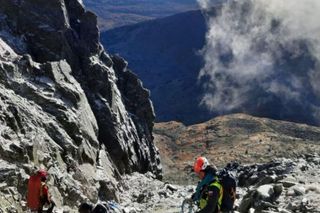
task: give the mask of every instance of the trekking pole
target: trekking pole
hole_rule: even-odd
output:
[[[194,204],[193,200],[189,198],[188,198],[184,200],[181,206],[181,213],[194,213],[195,211],[196,206]]]

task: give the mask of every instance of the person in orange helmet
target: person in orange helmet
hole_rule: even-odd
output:
[[[192,196],[192,200],[197,203],[200,210],[196,213],[218,213],[220,210],[222,202],[223,190],[221,183],[219,181],[217,174],[217,170],[214,166],[209,164],[208,160],[204,157],[198,157],[194,164],[194,172],[198,175],[201,180],[198,184],[195,192]]]

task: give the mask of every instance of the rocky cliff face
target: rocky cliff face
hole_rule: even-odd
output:
[[[103,200],[117,199],[117,181],[123,173],[151,171],[159,177],[162,175],[158,152],[153,143],[152,133],[154,116],[152,104],[149,99],[149,92],[143,88],[141,81],[127,68],[127,63],[120,57],[110,57],[99,44],[99,32],[97,26],[97,18],[93,13],[86,11],[79,0],[53,0],[49,1],[23,0],[8,1],[0,0],[0,154],[0,181],[1,179],[0,192],[9,198],[4,201],[0,199],[0,208],[5,209],[12,205],[22,209],[21,202],[24,198],[28,176],[34,166],[47,168],[51,177],[50,183],[54,186],[52,190],[58,206],[76,207],[79,202],[88,199],[94,202],[99,198]]]
[[[199,71],[203,65],[202,57],[199,52],[205,44],[205,38],[206,28],[205,19],[200,10],[177,14],[169,17],[118,28],[106,31],[101,34],[102,44],[107,47],[111,53],[118,53],[125,57],[129,61],[129,65],[145,83],[146,87],[151,90],[152,98],[157,116],[157,121],[161,122],[175,120],[182,122],[187,125],[205,121],[212,118],[217,113],[212,113],[204,107],[199,106],[203,92],[201,85],[196,83],[198,78]]]

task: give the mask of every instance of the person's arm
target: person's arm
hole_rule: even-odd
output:
[[[219,190],[218,188],[214,186],[210,186],[208,190],[208,201],[206,206],[201,210],[196,213],[210,213],[214,212],[217,207],[218,203],[219,195]]]
[[[51,202],[51,200],[49,196],[49,190],[47,185],[44,185],[42,189],[43,191],[43,193],[42,194],[46,201],[49,203]]]

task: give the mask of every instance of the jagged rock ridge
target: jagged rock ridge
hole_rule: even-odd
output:
[[[58,205],[74,207],[87,198],[93,202],[108,189],[111,193],[103,199],[117,199],[117,182],[121,174],[137,171],[142,172],[151,171],[159,177],[162,175],[158,152],[153,143],[152,131],[154,116],[152,104],[149,99],[149,91],[143,88],[141,81],[127,68],[127,63],[120,57],[110,57],[104,50],[99,42],[99,34],[96,15],[84,9],[80,1],[74,0],[54,0],[50,1],[22,0],[10,1],[0,0],[0,148],[1,180],[9,178],[0,189],[0,194],[7,194],[11,198],[0,204],[0,208],[4,209],[13,204],[18,208],[22,208],[19,203],[23,198],[26,188],[26,181],[34,165],[47,168],[52,177],[51,184],[55,186],[52,191]],[[20,196],[14,192],[19,191]]]

